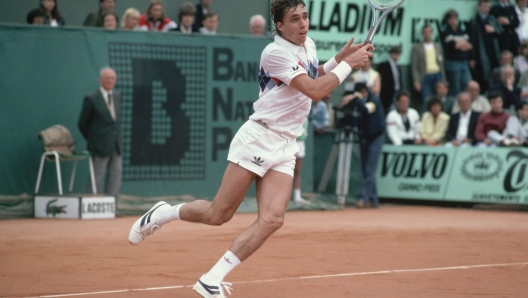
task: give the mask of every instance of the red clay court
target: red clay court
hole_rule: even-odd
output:
[[[230,274],[225,280],[233,283],[232,297],[268,298],[273,297],[528,297],[528,215],[524,212],[384,205],[378,209],[360,210],[287,212],[285,224],[260,250]],[[201,275],[207,271],[228,248],[234,237],[256,218],[256,213],[235,214],[232,221],[219,228],[181,222],[169,223],[137,247],[127,243],[128,230],[137,217],[121,217],[114,220],[83,221],[79,220],[23,219],[0,221],[0,259],[0,297],[91,297],[96,298],[119,297],[200,297],[192,291],[192,286]]]

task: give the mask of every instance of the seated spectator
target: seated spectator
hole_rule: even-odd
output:
[[[521,90],[518,86],[514,84],[515,79],[514,74],[514,70],[512,66],[504,66],[501,70],[501,83],[497,84],[491,86],[489,92],[498,91],[502,94],[503,108],[510,111],[520,102],[521,96]]]
[[[417,111],[409,107],[410,103],[410,93],[406,91],[402,91],[397,94],[395,105],[397,108],[388,113],[386,120],[387,133],[390,140],[394,145],[411,144],[420,144],[421,141],[419,133],[420,119],[419,115]]]
[[[423,114],[419,130],[420,137],[423,144],[430,146],[435,146],[443,144],[445,141],[445,137],[449,122],[450,117],[447,113],[442,112],[443,106],[441,99],[437,96],[433,96],[428,102],[427,107],[428,111]]]
[[[500,92],[495,91],[490,93],[489,100],[492,108],[490,112],[480,114],[475,131],[475,138],[477,142],[477,147],[498,147],[504,139],[503,134],[510,115],[503,110],[503,101]]]
[[[519,120],[522,126],[527,137],[525,139],[524,145],[528,147],[528,101],[523,101],[516,106],[517,117]]]
[[[180,6],[178,12],[178,19],[179,25],[176,25],[176,28],[171,29],[170,31],[174,31],[179,32],[185,34],[190,34],[193,32],[199,32],[197,31],[193,31],[193,25],[195,17],[196,12],[196,8],[192,3],[188,2],[183,2]]]
[[[521,44],[520,51],[519,55],[514,58],[514,67],[521,75],[528,70],[528,41],[526,41]]]
[[[449,126],[446,135],[446,146],[451,147],[468,147],[475,144],[475,139],[474,135],[477,123],[480,113],[471,110],[471,99],[469,93],[463,92],[458,95],[458,104],[461,110],[459,113],[455,113],[450,117]]]
[[[117,28],[118,23],[118,19],[117,15],[113,12],[108,12],[103,15],[103,25],[104,29],[109,30],[116,30]]]
[[[379,95],[381,88],[381,82],[380,75],[377,71],[372,68],[372,57],[370,57],[368,62],[359,70],[354,71],[350,77],[352,81],[348,83],[344,86],[345,91],[350,91],[354,89],[354,85],[359,82],[365,83],[369,89],[369,92],[377,96]]]
[[[528,97],[528,70],[521,74],[521,76],[517,85],[521,90],[521,92],[520,96],[521,100],[526,100]]]
[[[203,27],[199,30],[201,34],[212,35],[216,35],[216,31],[218,26],[218,16],[215,12],[209,11],[205,16],[203,22]]]
[[[445,13],[443,21],[446,26],[445,30],[441,33],[441,41],[445,57],[444,67],[445,67],[446,78],[450,85],[450,95],[455,96],[465,88],[471,79],[471,75],[469,67],[469,60],[471,51],[473,47],[470,42],[470,38],[466,31],[461,29],[458,18],[458,11],[451,9]]]
[[[43,25],[44,23],[44,18],[45,14],[42,10],[38,9],[32,9],[28,14],[26,18],[27,24],[39,25]]]
[[[435,87],[435,91],[433,96],[428,99],[428,100],[435,96],[441,99],[443,107],[443,112],[444,112],[449,115],[450,115],[454,105],[455,100],[451,96],[447,95],[449,94],[449,83],[443,80],[436,83],[434,89]]]
[[[194,22],[192,26],[192,32],[199,32],[199,29],[204,26],[203,25],[203,21],[205,17],[205,15],[209,12],[209,8],[212,4],[212,0],[200,0],[200,3],[195,6],[196,8],[195,17]]]
[[[139,21],[139,30],[146,31],[155,31],[166,32],[177,27],[176,23],[167,17],[165,16],[163,2],[160,0],[151,0],[145,14],[141,15]]]
[[[490,81],[490,86],[493,85],[500,83],[501,79],[501,73],[502,67],[507,66],[514,66],[513,61],[513,57],[512,53],[506,50],[501,53],[501,55],[500,66],[497,67],[493,69]],[[517,84],[519,80],[520,76],[520,72],[516,69],[514,68],[515,85],[516,84]]]
[[[249,25],[250,33],[253,37],[254,36],[260,37],[267,36],[266,31],[266,20],[262,15],[258,14],[257,15],[253,15],[250,19]]]
[[[481,113],[488,112],[491,110],[491,106],[487,98],[481,95],[480,94],[480,87],[477,81],[470,81],[467,86],[466,91],[470,96],[471,102],[471,107],[472,111],[475,111]],[[453,106],[452,114],[460,112],[460,108],[456,100]]]
[[[99,4],[100,8],[97,10],[90,13],[86,18],[84,22],[83,26],[98,27],[103,27],[104,23],[103,22],[103,14],[107,12],[113,12],[115,5],[115,0],[99,0]]]
[[[44,25],[49,25],[53,27],[64,26],[65,24],[64,18],[60,14],[56,0],[41,0],[40,3],[40,10],[41,10],[45,13],[44,20]]]
[[[323,97],[320,101],[316,102],[312,110],[312,123],[315,134],[323,134],[326,130],[329,124],[330,117],[329,116],[328,103],[330,102],[332,92]]]
[[[507,121],[506,126],[501,136],[496,137],[498,138],[503,137],[500,144],[503,146],[524,146],[528,145],[527,140],[527,134],[524,128],[522,123],[518,117],[514,116],[510,116]]]
[[[141,14],[140,13],[137,9],[133,8],[128,8],[125,12],[122,17],[121,25],[121,29],[126,30],[138,30],[139,26],[139,19]]]

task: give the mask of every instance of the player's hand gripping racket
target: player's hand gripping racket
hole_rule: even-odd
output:
[[[368,0],[369,4],[371,8],[372,16],[372,21],[370,29],[364,44],[371,44],[375,33],[382,20],[390,13],[395,9],[399,7],[405,0]],[[376,19],[377,15],[376,10],[382,11],[382,13],[379,19]]]

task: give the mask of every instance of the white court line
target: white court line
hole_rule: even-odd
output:
[[[524,266],[528,265],[528,262],[522,262],[520,263],[485,264],[479,265],[458,266],[448,267],[427,268],[417,269],[403,269],[378,271],[364,272],[348,273],[324,275],[320,275],[297,277],[275,279],[248,281],[233,282],[233,284],[247,284],[256,283],[273,282],[293,280],[313,279],[322,278],[343,277],[369,275],[375,275],[397,273],[422,272],[433,271],[440,271],[453,270],[498,267],[515,266]],[[159,287],[136,289],[130,289],[106,291],[79,293],[68,294],[48,295],[25,297],[26,298],[33,298],[37,297],[44,298],[70,297],[75,296],[92,295],[105,294],[129,292],[147,291],[171,289],[175,289],[187,287],[191,287],[193,285],[177,285],[175,286]]]

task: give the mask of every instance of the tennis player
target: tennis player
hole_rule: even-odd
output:
[[[274,24],[274,42],[268,45],[262,52],[260,63],[259,85],[260,89],[259,98],[253,105],[255,111],[241,127],[232,140],[228,155],[229,162],[220,187],[213,201],[202,200],[171,206],[164,202],[159,202],[133,224],[129,234],[129,242],[135,245],[140,243],[149,235],[171,220],[180,220],[218,226],[229,221],[233,216],[244,198],[253,181],[256,180],[256,196],[258,207],[258,219],[236,238],[230,248],[206,274],[202,275],[193,288],[197,292],[203,297],[226,298],[226,291],[230,294],[231,284],[223,281],[225,276],[258,249],[266,239],[283,225],[284,217],[290,198],[295,164],[295,156],[299,149],[295,140],[301,133],[303,124],[310,111],[311,101],[318,101],[345,80],[353,68],[359,68],[365,64],[372,55],[374,48],[371,44],[353,44],[353,37],[330,61],[319,67],[314,41],[308,37],[309,20],[305,3],[301,0],[274,0],[271,5],[271,13]]]

